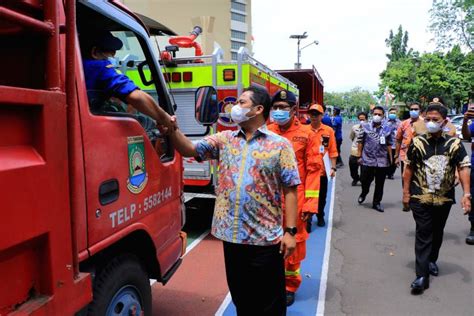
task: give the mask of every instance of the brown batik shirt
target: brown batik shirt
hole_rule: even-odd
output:
[[[413,171],[413,174],[410,185],[410,191],[411,201],[416,201],[423,204],[436,205],[442,205],[454,202],[455,172],[456,168],[470,167],[470,160],[460,139],[443,134],[438,138],[432,137],[430,133],[414,137],[407,153],[406,164],[410,166]]]

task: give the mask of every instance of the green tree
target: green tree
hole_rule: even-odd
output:
[[[403,32],[402,24],[400,25],[396,34],[394,36],[393,30],[390,30],[389,37],[385,40],[386,46],[390,48],[391,50],[390,54],[385,54],[389,60],[389,62],[393,62],[411,55],[412,49],[408,50],[408,31]]]
[[[474,0],[434,0],[430,11],[431,17],[431,23],[429,27],[435,36],[435,40],[439,49],[444,49],[451,48],[453,45],[458,44],[471,50],[472,52],[474,49]]]
[[[369,105],[374,102],[372,95],[372,93],[359,87],[353,87],[350,91],[342,92],[325,92],[324,97],[324,104],[336,106],[341,108],[348,112],[352,113],[363,110],[366,111],[369,109]]]

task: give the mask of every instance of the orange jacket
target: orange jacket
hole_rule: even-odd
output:
[[[281,131],[278,125],[273,123],[268,126],[269,130],[288,139],[292,144],[297,160],[299,174],[302,184],[298,186],[298,215],[297,226],[298,232],[296,238],[298,242],[308,239],[308,235],[305,228],[307,224],[301,220],[302,212],[317,213],[320,182],[320,172],[322,168],[322,159],[319,153],[312,149],[319,148],[320,144],[310,126],[303,124],[295,117],[292,124],[289,129],[285,131]]]
[[[326,176],[326,173],[322,159],[325,153],[328,153],[329,158],[337,158],[338,156],[337,145],[333,128],[321,123],[320,127],[317,129],[312,128],[313,132],[316,134],[316,138],[319,146],[312,148],[316,151],[321,154],[320,156],[322,169],[321,172],[321,176]],[[322,143],[324,146],[324,153],[320,152],[320,147]]]

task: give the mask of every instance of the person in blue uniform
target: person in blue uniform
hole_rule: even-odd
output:
[[[330,127],[332,127],[331,117],[330,117],[326,111],[326,107],[324,104],[322,105],[324,112],[323,116],[321,122],[321,123],[326,125]]]
[[[92,113],[99,114],[102,112],[124,112],[126,109],[121,108],[120,102],[110,102],[111,98],[116,98],[154,120],[157,124],[166,129],[174,129],[176,124],[171,119],[170,115],[163,110],[153,98],[153,97],[139,89],[128,77],[117,72],[114,67],[116,51],[121,49],[123,45],[122,41],[108,32],[90,32],[85,34],[81,34],[81,43],[84,73],[90,108]],[[150,124],[145,118],[145,124]],[[142,120],[138,120],[143,124]]]
[[[337,167],[340,167],[344,165],[342,160],[341,155],[342,135],[342,118],[340,115],[340,108],[336,107],[334,109],[334,115],[332,119],[332,126],[335,132],[338,153],[337,162]]]

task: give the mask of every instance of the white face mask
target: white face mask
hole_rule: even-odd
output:
[[[254,117],[256,115],[249,117],[246,114],[250,112],[251,110],[251,108],[242,108],[238,103],[231,108],[231,117],[234,122],[238,124],[239,124],[248,120]]]
[[[436,133],[440,131],[441,129],[441,123],[430,121],[425,124],[427,129],[429,133]]]
[[[382,120],[382,116],[376,115],[374,115],[373,118],[373,122],[376,123],[380,123]]]

